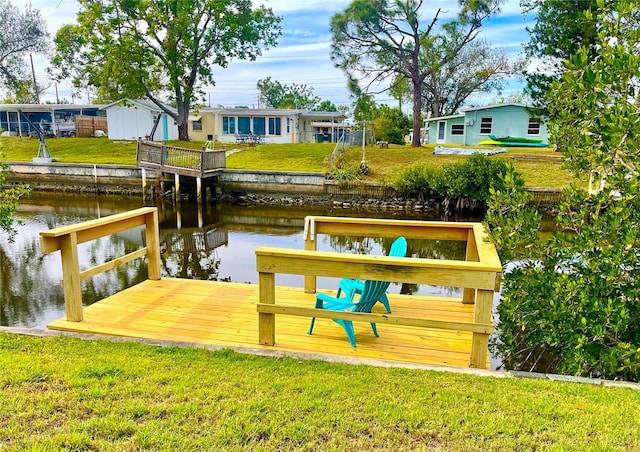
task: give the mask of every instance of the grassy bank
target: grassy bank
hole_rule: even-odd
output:
[[[35,338],[0,333],[0,447],[3,451],[24,450],[356,450],[637,450],[640,446],[637,427],[640,423],[640,392],[625,388],[613,388],[548,381],[492,378],[437,372],[336,364],[322,362],[245,356],[228,351],[213,352],[191,348],[162,348],[138,344],[80,340],[73,338]]]
[[[334,143],[319,143],[317,144],[267,144],[254,147],[238,147],[234,144],[226,144],[226,150],[241,149],[227,157],[227,167],[239,169],[280,170],[327,172],[329,157],[334,147]],[[61,162],[74,163],[121,164],[136,165],[136,146],[134,141],[116,141],[103,138],[57,138],[46,140],[51,155]],[[365,160],[370,169],[367,179],[380,182],[393,183],[405,167],[421,163],[438,166],[461,161],[467,157],[456,155],[433,155],[433,146],[425,146],[421,148],[391,145],[387,150],[373,146],[365,147]],[[561,162],[553,157],[553,151],[530,148],[511,148],[507,153],[494,156],[490,158],[511,160],[524,177],[527,185],[532,186],[554,187],[563,186],[575,181],[569,173],[563,169]],[[0,137],[0,144],[4,145],[4,159],[10,161],[30,161],[37,154],[38,144],[36,139],[12,137]],[[347,150],[347,161],[358,167],[362,158],[362,149],[356,146]],[[172,142],[168,143],[178,146],[201,149],[204,142]],[[215,147],[219,149],[223,146],[219,144]],[[520,157],[536,157],[535,159]]]

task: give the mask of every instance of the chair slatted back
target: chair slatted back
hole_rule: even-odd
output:
[[[405,238],[401,236],[393,242],[391,248],[389,252],[389,257],[406,257],[407,251],[407,242]]]
[[[379,299],[386,291],[390,284],[390,282],[384,281],[378,281],[366,280],[364,283],[364,289],[353,310],[355,312],[371,312],[374,306]]]

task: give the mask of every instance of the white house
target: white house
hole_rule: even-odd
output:
[[[264,109],[242,108],[202,108],[197,111],[193,111],[189,119],[189,135],[191,139],[203,141],[215,139],[222,142],[234,143],[246,136],[258,137],[261,143],[292,143],[337,141],[348,129],[344,124],[345,114],[338,112],[319,112],[296,109]]]
[[[157,141],[178,140],[178,130],[177,125],[172,117],[167,114],[155,104],[148,100],[138,100],[122,99],[100,108],[106,112],[109,134],[109,138],[114,139],[135,139],[148,137],[149,140]],[[157,119],[160,118],[157,127],[153,130]],[[170,111],[175,111],[174,108],[167,106]]]

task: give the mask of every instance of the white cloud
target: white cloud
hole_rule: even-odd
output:
[[[344,75],[330,60],[330,41],[329,20],[333,14],[344,9],[350,4],[350,0],[309,0],[305,1],[285,0],[258,0],[253,4],[271,7],[275,14],[283,16],[283,36],[279,46],[266,52],[254,62],[233,61],[227,69],[215,68],[216,86],[209,88],[212,105],[255,105],[257,97],[256,82],[269,76],[284,83],[304,83],[313,87],[317,95],[338,104],[351,103]],[[508,0],[503,4],[501,15],[484,26],[481,35],[494,45],[505,47],[509,53],[515,55],[521,52],[521,44],[528,39],[525,30],[526,19],[522,17],[518,0]],[[48,29],[52,36],[63,24],[75,22],[79,4],[74,0],[13,0],[21,9],[29,3],[36,9],[40,10],[48,25]],[[455,15],[458,10],[458,0],[430,0],[423,3],[422,20],[426,24],[439,7],[443,10],[442,19]],[[47,60],[38,56],[35,60],[37,77],[44,79]],[[70,99],[70,87],[62,85],[58,87],[60,96]],[[53,84],[47,92],[46,100],[55,100],[55,90]],[[378,99],[390,99],[386,94]]]

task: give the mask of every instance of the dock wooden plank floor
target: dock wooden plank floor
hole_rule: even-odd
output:
[[[233,347],[243,347],[325,355],[337,355],[355,358],[375,359],[461,367],[468,367],[471,347],[471,333],[446,331],[412,327],[378,324],[379,338],[374,336],[368,323],[354,322],[357,344],[355,349],[350,346],[342,328],[328,319],[317,319],[312,336],[307,334],[310,318],[276,314],[276,346],[263,346],[258,344],[258,314],[256,310],[258,299],[258,285],[168,278],[148,280],[84,308],[84,321],[71,323],[61,318],[49,324],[48,329],[151,339],[182,341]],[[389,299],[395,315],[409,315],[419,311],[422,316],[440,320],[473,321],[473,305],[465,305],[458,299],[439,297],[390,295]],[[304,293],[304,289],[276,286],[276,304],[297,306],[314,306],[315,295]],[[383,313],[384,309],[379,302],[374,311]]]

